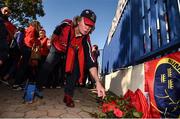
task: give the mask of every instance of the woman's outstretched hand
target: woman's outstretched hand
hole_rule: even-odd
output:
[[[98,96],[98,97],[102,97],[104,99],[106,95],[105,92],[105,90],[101,83],[99,81],[97,82],[96,83],[96,88]]]

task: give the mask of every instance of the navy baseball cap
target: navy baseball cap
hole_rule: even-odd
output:
[[[83,10],[80,16],[82,16],[84,19],[85,24],[92,26],[94,26],[96,21],[96,15],[93,11],[89,9],[84,9],[86,10]]]

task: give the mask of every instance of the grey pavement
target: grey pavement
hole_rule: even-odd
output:
[[[43,92],[44,97],[43,99],[35,98],[35,102],[31,104],[23,103],[22,95],[23,97],[23,91],[15,91],[10,88],[4,84],[0,82],[0,118],[94,118],[92,114],[97,113],[101,110],[98,109],[98,104],[96,101],[95,96],[96,95],[92,94],[92,91],[86,88],[76,88],[74,98],[75,103],[75,107],[73,108],[66,107],[65,103],[63,103],[63,99],[64,91],[63,93],[64,88],[56,89],[44,89]]]

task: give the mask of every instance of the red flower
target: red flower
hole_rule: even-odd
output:
[[[109,103],[103,103],[102,108],[102,112],[105,113],[109,112],[114,110],[116,106],[116,103],[113,101]]]
[[[108,104],[104,103],[103,102],[102,109],[103,114],[104,113],[109,112],[107,110]]]
[[[115,113],[116,117],[122,117],[123,116],[123,112],[118,108],[115,108],[114,111],[114,115]]]
[[[103,114],[98,114],[97,118],[98,117],[103,118],[114,118],[114,117],[118,118],[127,117],[125,118],[129,117],[132,118],[136,117],[134,118],[140,117],[138,118],[142,117],[142,113],[137,111],[136,107],[134,107],[132,101],[130,99],[132,98],[125,98],[122,96],[118,97],[113,95],[107,95],[105,99],[101,101],[103,103],[100,103]]]

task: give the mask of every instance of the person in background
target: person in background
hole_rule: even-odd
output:
[[[45,70],[41,70],[41,72],[38,79],[39,80],[38,87],[41,88],[43,82],[47,74],[46,70],[47,71],[51,68],[55,66],[61,55],[59,54],[65,54],[66,56],[66,63],[65,67],[66,77],[66,83],[64,91],[64,96],[63,100],[67,107],[74,107],[75,105],[73,99],[74,92],[76,81],[78,80],[81,85],[84,74],[84,72],[85,68],[89,69],[90,72],[93,78],[95,79],[96,83],[96,87],[98,96],[104,98],[105,96],[105,90],[100,81],[95,63],[94,59],[92,58],[91,49],[90,37],[89,34],[93,31],[95,27],[96,17],[95,13],[91,10],[87,9],[83,10],[80,16],[77,16],[72,20],[67,19],[62,22],[61,25],[57,26],[53,33],[52,38],[52,45],[44,66]]]
[[[13,86],[12,88],[17,90],[21,90],[22,88],[21,84],[25,81],[27,77],[27,73],[31,70],[29,65],[31,56],[32,48],[38,44],[39,42],[38,43],[39,32],[41,29],[41,24],[37,21],[32,21],[29,25],[25,30],[24,40],[23,41],[23,45],[21,49],[22,57],[21,61],[21,65],[19,66],[19,70],[17,72],[15,77],[15,81]]]
[[[98,50],[98,45],[93,45],[92,48],[92,54],[96,64],[97,70],[98,68],[98,58],[100,55],[99,48]]]
[[[9,16],[11,12],[9,8],[6,6],[2,6],[4,7],[0,8],[0,76],[2,76],[2,78],[1,82],[5,83],[5,84],[9,85],[9,84],[5,78],[4,80],[4,77],[9,70],[9,69],[11,66],[13,62],[13,58],[12,60],[13,55],[13,51],[11,49],[11,45],[13,41],[14,37],[14,35],[17,30],[16,26],[12,24],[9,20]]]
[[[40,48],[41,59],[40,60],[40,65],[41,67],[43,63],[44,63],[49,52],[49,47],[50,47],[48,43],[49,41],[49,39],[46,35],[46,31],[43,29],[42,28],[39,32],[39,36],[38,40],[40,40],[41,47]]]
[[[0,65],[1,67],[3,63],[4,65],[4,62],[8,59],[9,53],[9,46],[11,42],[11,40],[12,40],[17,29],[16,28],[8,19],[9,16],[11,12],[9,8],[5,6],[4,5],[1,9],[0,7]]]
[[[9,54],[10,54],[8,61],[7,61],[9,64],[7,72],[5,74],[2,79],[8,83],[9,80],[7,79],[11,79],[14,78],[15,75],[17,70],[18,70],[18,65],[20,64],[21,52],[21,48],[23,43],[22,43],[24,39],[24,29],[23,27],[19,27],[17,32],[16,32],[14,37],[13,42],[11,45]]]
[[[39,64],[39,70],[40,70],[44,63],[48,54],[49,54],[49,50],[51,45],[50,43],[50,39],[46,36],[46,31],[42,28],[39,32],[39,36],[38,40],[40,41],[41,45],[40,50],[41,58]],[[48,85],[49,84],[49,80],[48,80],[44,86]]]
[[[8,57],[8,44],[7,40],[8,30],[7,30],[5,25],[4,22],[5,18],[8,18],[5,16],[9,14],[9,10],[6,9],[6,10],[2,7],[0,11],[0,66],[2,66]]]

